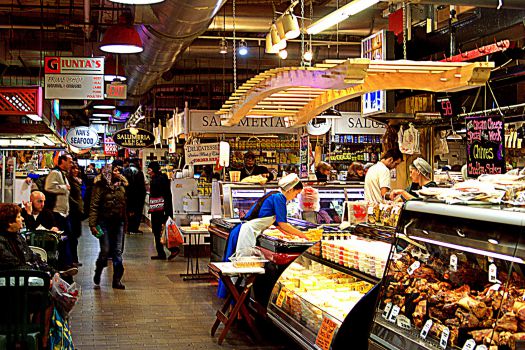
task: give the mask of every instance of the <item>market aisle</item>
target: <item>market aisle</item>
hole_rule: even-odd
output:
[[[144,227],[145,235],[126,235],[124,262],[126,270],[123,281],[127,289],[123,291],[111,289],[111,267],[103,272],[100,291],[93,289],[92,279],[94,264],[98,250],[98,241],[90,234],[84,223],[82,237],[80,241],[80,259],[83,264],[75,280],[82,285],[82,297],[71,314],[71,326],[75,345],[78,350],[97,349],[207,349],[262,349],[266,350],[281,349],[299,349],[296,345],[284,335],[271,326],[262,332],[265,339],[255,345],[243,330],[233,327],[221,347],[217,343],[217,337],[210,337],[210,329],[220,303],[214,294],[216,289],[205,282],[183,282],[178,274],[185,271],[185,258],[177,257],[174,262],[160,261],[151,261],[149,256],[154,254],[151,232]]]

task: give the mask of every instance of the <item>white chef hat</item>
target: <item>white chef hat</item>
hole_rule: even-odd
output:
[[[429,163],[422,158],[418,157],[413,161],[412,165],[425,177],[430,179],[432,171],[432,168]]]
[[[278,183],[279,187],[285,192],[291,189],[297,185],[300,181],[299,177],[294,173],[291,173],[280,179]]]

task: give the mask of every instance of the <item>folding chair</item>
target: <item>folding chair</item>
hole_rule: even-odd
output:
[[[0,350],[15,349],[26,349],[30,350],[43,348],[42,340],[45,335],[45,320],[46,310],[49,304],[49,296],[50,278],[48,274],[42,271],[30,270],[12,270],[8,271],[0,271],[0,307],[3,311],[0,315]]]
[[[47,261],[49,265],[58,268],[57,264],[58,262],[58,255],[59,235],[51,231],[38,230],[36,231],[30,231],[26,233],[26,238],[28,245],[32,246],[39,247],[45,250],[47,254]]]

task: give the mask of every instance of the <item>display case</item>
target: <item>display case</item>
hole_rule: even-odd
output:
[[[263,186],[254,184],[249,184],[229,183],[221,182],[219,187],[220,193],[213,193],[213,196],[221,196],[223,217],[228,218],[243,218],[253,204],[266,193],[278,190],[277,184],[268,184]],[[318,189],[319,193],[321,210],[325,211],[331,219],[332,223],[340,223],[343,212],[344,201],[355,201],[364,199],[364,189],[362,185],[349,185],[329,184],[321,186],[315,184],[311,187]],[[298,207],[298,200],[296,199],[288,203],[288,212],[290,217],[301,217]]]
[[[523,243],[523,226],[525,222],[525,211],[515,208],[488,208],[450,205],[415,201],[408,201],[402,213],[397,228],[397,237],[387,265],[387,271],[382,283],[370,335],[370,349],[409,350],[466,349],[488,349],[493,350],[514,349],[525,349],[525,260],[525,247]]]
[[[273,288],[268,307],[268,314],[271,320],[305,349],[347,349],[350,343],[356,349],[365,349],[368,341],[367,328],[363,326],[371,322],[379,284],[390,250],[390,237],[386,239],[373,237],[366,237],[347,232],[340,233],[338,239],[321,241],[309,249],[294,261],[282,274]]]

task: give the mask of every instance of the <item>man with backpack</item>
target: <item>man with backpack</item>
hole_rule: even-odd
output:
[[[67,154],[63,154],[58,159],[58,165],[46,176],[44,189],[47,198],[54,198],[54,203],[48,207],[53,211],[53,215],[57,226],[63,233],[64,238],[59,245],[59,263],[61,268],[67,268],[71,267],[73,263],[68,239],[71,233],[69,218],[69,202],[70,186],[66,176],[70,169],[73,161],[71,155]]]

